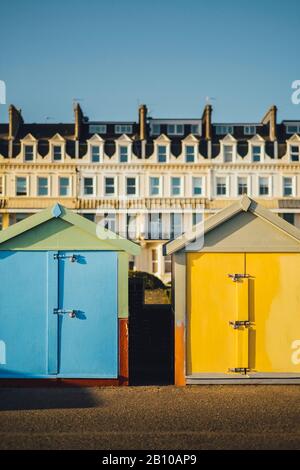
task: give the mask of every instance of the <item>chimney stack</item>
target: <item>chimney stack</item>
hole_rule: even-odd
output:
[[[204,136],[206,140],[211,140],[212,138],[212,126],[211,122],[212,112],[212,106],[209,104],[207,104],[204,109],[202,117],[202,121],[204,126]]]
[[[76,103],[74,107],[75,125],[75,140],[80,140],[82,127],[83,117],[83,113],[79,103]]]
[[[147,138],[147,106],[143,104],[139,106],[139,128],[140,140],[146,140]]]
[[[17,135],[18,131],[20,127],[24,122],[24,121],[21,114],[21,110],[18,110],[14,105],[10,105],[9,108],[9,141],[13,141]]]
[[[262,124],[269,124],[269,137],[272,142],[276,141],[277,139],[276,125],[277,123],[277,107],[274,105],[269,108],[269,109],[265,115],[262,120]]]

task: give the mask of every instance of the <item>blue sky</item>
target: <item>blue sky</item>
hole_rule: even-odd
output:
[[[152,117],[201,117],[206,96],[213,97],[214,121],[259,121],[268,107],[275,102],[279,109],[279,118],[300,118],[300,107],[291,103],[291,83],[300,77],[300,2],[296,0],[167,0],[53,0],[49,2],[39,0],[0,0],[0,79],[6,81],[8,102],[20,107],[27,122],[44,122],[47,116],[58,122],[73,120],[72,99],[79,98],[86,114],[92,119],[136,120],[138,103],[147,103]],[[0,105],[0,122],[7,121],[6,108]]]

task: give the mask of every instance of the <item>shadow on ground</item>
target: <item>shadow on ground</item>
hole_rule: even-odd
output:
[[[96,399],[88,388],[83,388],[68,387],[64,388],[8,388],[0,389],[0,411],[34,410],[67,409],[72,409],[76,408],[80,409],[87,408],[100,407],[102,403],[98,395]]]

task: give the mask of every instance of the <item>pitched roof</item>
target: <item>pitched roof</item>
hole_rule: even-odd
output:
[[[249,212],[262,219],[286,234],[300,244],[300,230],[264,207],[246,195],[245,195],[237,201],[200,223],[192,230],[165,244],[163,248],[164,255],[172,254],[187,246],[198,238],[202,237],[209,232],[238,214],[244,212]]]
[[[95,223],[69,210],[58,203],[53,206],[35,214],[15,224],[0,232],[0,245],[5,242],[26,232],[52,219],[59,218],[72,225],[76,226],[99,240],[99,245],[103,240],[118,251],[124,251],[133,255],[138,255],[140,252],[140,246],[137,244],[120,236],[98,224]]]

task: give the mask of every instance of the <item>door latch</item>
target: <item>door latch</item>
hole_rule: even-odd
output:
[[[75,318],[76,316],[76,312],[75,310],[71,310],[65,309],[54,308],[53,310],[53,314],[69,314],[67,315],[71,318]]]
[[[240,368],[229,368],[228,371],[229,372],[237,373],[245,375],[247,375],[247,373],[251,371],[250,370],[249,368],[244,368],[238,367]]]
[[[251,322],[247,320],[231,320],[233,321],[229,321],[229,325],[233,327],[233,329],[237,329],[241,327],[249,328],[251,326]]]
[[[53,254],[54,259],[58,260],[59,259],[69,259],[71,263],[74,263],[75,262],[77,258],[75,254],[70,255],[60,254],[55,253],[54,256]]]
[[[228,274],[228,277],[232,279],[234,283],[239,281],[239,279],[248,278],[251,276],[249,274],[235,273],[233,274]]]

